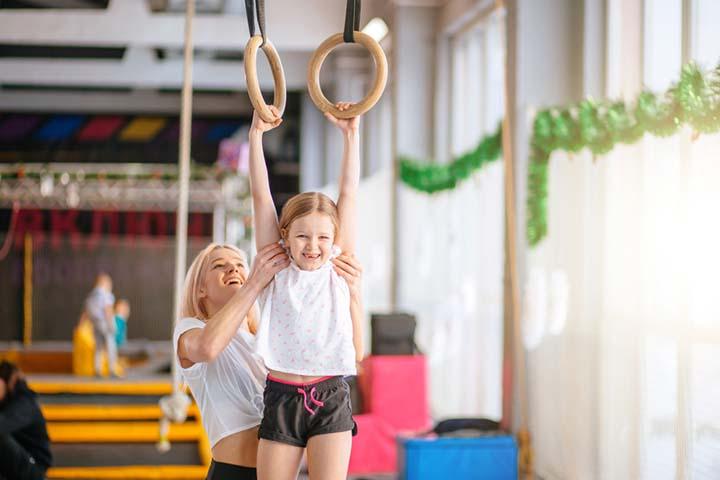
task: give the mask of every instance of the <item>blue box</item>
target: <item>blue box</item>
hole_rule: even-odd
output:
[[[518,457],[516,441],[510,436],[494,436],[490,437],[458,438],[398,438],[398,470],[400,480],[436,480],[441,479],[464,480],[518,480]]]

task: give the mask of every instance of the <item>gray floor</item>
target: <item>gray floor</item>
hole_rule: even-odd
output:
[[[173,442],[172,447],[168,452],[160,454],[153,443],[141,444],[122,443],[102,444],[64,444],[56,443],[51,446],[54,459],[54,467],[70,467],[79,466],[88,467],[112,465],[117,466],[140,465],[201,465],[197,442]]]

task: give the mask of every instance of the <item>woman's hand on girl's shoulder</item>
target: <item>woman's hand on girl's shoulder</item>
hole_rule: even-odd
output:
[[[345,279],[349,288],[351,297],[359,296],[361,291],[362,277],[362,267],[359,261],[351,254],[345,254],[343,253],[332,260],[334,268],[338,275]]]
[[[259,250],[254,260],[250,274],[248,278],[248,285],[256,281],[258,287],[263,288],[273,279],[274,275],[289,266],[290,260],[284,248],[278,243],[272,243]]]

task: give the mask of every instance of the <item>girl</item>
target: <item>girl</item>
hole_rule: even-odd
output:
[[[182,319],[178,321],[174,333],[174,346],[184,379],[188,384],[201,412],[203,425],[211,443],[213,460],[206,478],[213,479],[255,480],[258,439],[257,433],[262,414],[262,384],[267,373],[259,358],[254,354],[252,345],[256,324],[253,306],[257,296],[277,272],[288,266],[289,261],[283,249],[276,243],[258,251],[252,270],[249,272],[245,253],[234,246],[210,244],[197,255],[187,273],[181,308]],[[352,258],[341,257],[335,260],[336,272],[346,279],[354,296],[359,293],[360,267]]]
[[[259,298],[261,317],[257,341],[257,350],[269,371],[264,394],[265,409],[259,432],[258,478],[277,480],[296,478],[303,451],[307,448],[308,471],[312,480],[346,478],[355,423],[352,418],[348,386],[342,376],[356,374],[356,364],[362,357],[362,307],[358,296],[336,273],[329,262],[341,251],[351,255],[354,250],[356,215],[355,206],[359,175],[359,117],[343,120],[326,114],[327,119],[339,128],[345,138],[337,205],[328,197],[319,193],[302,193],[288,200],[278,221],[269,186],[262,146],[262,134],[282,123],[275,109],[276,120],[272,123],[265,122],[255,113],[250,131],[250,177],[254,211],[256,245],[261,247],[282,241],[291,259],[290,266],[278,273]],[[345,111],[350,105],[342,102],[337,108]]]

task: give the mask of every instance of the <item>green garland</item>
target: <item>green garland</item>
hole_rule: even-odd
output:
[[[597,102],[585,100],[573,107],[562,109],[554,108],[541,111],[536,115],[532,134],[528,175],[527,216],[526,233],[530,246],[536,246],[547,234],[548,168],[550,155],[557,150],[577,152],[587,147],[594,155],[601,155],[610,151],[618,144],[632,144],[641,139],[645,133],[663,137],[673,135],[684,125],[688,125],[697,133],[712,133],[720,131],[720,66],[704,74],[693,62],[683,67],[679,82],[660,96],[644,90],[633,105],[622,102]]]
[[[433,193],[444,190],[453,189],[461,181],[468,178],[472,173],[481,168],[486,164],[500,159],[502,147],[501,127],[497,127],[496,132],[483,138],[478,146],[473,150],[464,154],[447,164],[422,163],[406,157],[400,157],[399,176],[403,183],[416,190],[428,193]]]
[[[640,140],[645,133],[663,137],[673,135],[684,125],[688,125],[697,133],[714,133],[720,131],[720,66],[708,72],[703,72],[692,62],[683,67],[679,81],[661,96],[644,90],[634,103],[586,100],[566,108],[552,108],[540,111],[535,117],[531,140],[528,170],[526,235],[530,246],[536,246],[547,234],[548,165],[551,154],[556,151],[578,152],[587,147],[595,156],[610,152],[617,144],[632,144]],[[411,188],[428,193],[456,188],[457,184],[488,163],[501,157],[501,128],[493,134],[484,137],[476,149],[446,164],[423,163],[404,157],[400,157],[400,180]]]

